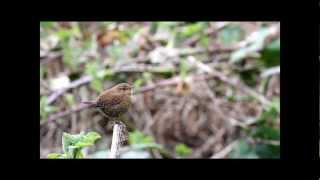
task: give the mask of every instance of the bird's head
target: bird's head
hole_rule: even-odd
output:
[[[133,86],[127,83],[121,83],[117,85],[114,87],[118,92],[125,94],[130,95],[132,94]]]

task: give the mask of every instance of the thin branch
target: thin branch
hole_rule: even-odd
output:
[[[193,56],[189,56],[187,59],[189,62],[195,65],[200,69],[201,69],[211,75],[218,78],[222,81],[229,84],[230,85],[240,89],[243,92],[250,95],[259,100],[262,104],[266,105],[270,105],[272,103],[262,95],[256,92],[250,88],[245,85],[234,79],[230,79],[222,73],[216,70],[201,62],[196,60]]]
[[[275,66],[277,67],[273,67],[266,70],[261,74],[261,78],[265,78],[269,76],[280,74],[280,66]]]
[[[89,83],[92,79],[92,77],[90,76],[85,76],[81,78],[70,83],[68,87],[58,90],[52,93],[48,98],[48,104],[51,104],[52,103],[59,97],[69,90],[81,85],[83,85]]]
[[[54,60],[60,59],[63,55],[61,52],[51,52],[49,53],[43,57],[40,57],[40,65],[44,65]]]
[[[174,71],[174,67],[172,66],[167,65],[165,66],[160,66],[154,67],[156,66],[138,65],[128,65],[112,71],[111,74],[129,72],[144,72],[148,71],[149,72],[161,73],[163,72]],[[55,101],[66,92],[70,90],[79,86],[84,85],[91,82],[94,79],[90,76],[84,76],[79,79],[72,82],[66,87],[62,89],[56,91],[51,94],[48,98],[48,104],[51,104]]]
[[[56,113],[50,116],[49,117],[46,122],[45,120],[41,125],[54,121],[58,119],[66,116],[73,113],[82,111],[83,110],[88,108],[90,106],[86,104],[81,104],[76,107],[62,112]]]
[[[237,141],[235,141],[233,142],[228,145],[223,149],[217,153],[212,156],[211,155],[211,159],[217,159],[224,158],[231,152],[233,148],[237,143]]]
[[[145,86],[140,88],[141,89],[137,91],[133,94],[143,93],[149,91],[156,89],[155,88],[168,86],[177,84],[180,80],[180,77],[175,77],[168,79],[159,81],[159,82],[154,84]],[[57,113],[49,116],[48,120],[43,123],[44,124],[48,122],[51,122],[56,120],[56,119],[64,117],[72,113],[78,112],[88,108],[88,105],[82,104],[72,109],[67,110],[62,112]],[[209,77],[201,75],[200,75],[193,77],[195,81],[196,80],[201,80],[208,79]],[[61,95],[63,94],[63,92],[59,92],[59,94],[56,94],[55,97],[56,98]]]

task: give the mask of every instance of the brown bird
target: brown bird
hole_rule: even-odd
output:
[[[82,103],[91,105],[88,107],[93,107],[100,111],[100,112],[108,118],[114,120],[114,119],[119,120],[118,118],[122,115],[127,112],[131,104],[131,99],[132,91],[133,87],[130,84],[126,83],[121,83],[111,88],[106,90],[99,95],[95,101],[86,101],[82,102]]]

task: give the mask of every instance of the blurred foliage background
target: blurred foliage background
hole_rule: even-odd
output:
[[[62,138],[64,132],[74,134],[92,131],[97,132],[101,138],[92,146],[86,148],[84,152],[86,158],[106,158],[110,148],[112,127],[97,111],[83,107],[80,102],[86,100],[94,100],[103,90],[121,82],[133,83],[136,92],[133,98],[133,106],[125,116],[129,132],[128,141],[121,149],[121,158],[280,158],[280,22],[274,22],[40,22],[40,158],[46,158],[49,153],[63,153]]]

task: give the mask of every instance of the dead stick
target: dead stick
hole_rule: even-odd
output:
[[[113,133],[112,140],[111,149],[110,153],[109,158],[119,158],[119,151],[121,143],[121,129],[120,124],[115,123],[113,127]]]

